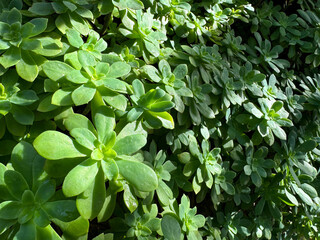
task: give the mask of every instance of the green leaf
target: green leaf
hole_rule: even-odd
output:
[[[146,65],[142,67],[144,68],[143,69],[149,77],[150,80],[154,82],[160,82],[161,80],[161,78],[159,76],[159,71],[154,66],[150,65]]]
[[[102,107],[99,107],[94,115],[93,119],[97,130],[98,136],[98,138],[100,142],[105,144],[106,142],[109,138],[109,136],[112,132],[115,126],[115,122],[114,113],[111,109],[105,106],[100,106]]]
[[[105,94],[100,92],[104,101],[108,104],[116,109],[123,111],[125,111],[127,107],[127,99],[124,95],[115,93],[111,91],[109,91],[109,94],[103,95]]]
[[[153,127],[155,128],[159,128],[160,127],[157,122],[154,122],[154,120],[160,121],[163,127],[167,128],[168,129],[173,129],[174,127],[174,122],[172,117],[169,113],[165,112],[152,112],[148,111],[146,115],[145,113],[145,118],[148,123],[149,124]]]
[[[48,181],[44,181],[39,187],[35,195],[35,201],[42,204],[42,203],[46,202],[54,195],[56,186],[54,181],[52,180],[46,180]]]
[[[14,169],[22,174],[24,178],[27,182],[29,186],[33,186],[36,184],[37,180],[43,172],[43,168],[45,163],[45,159],[38,155],[38,154],[30,143],[24,141],[20,141],[14,148],[12,152],[11,158],[11,162]]]
[[[75,13],[71,12],[71,14],[69,11],[69,17],[71,25],[78,31],[83,35],[88,35],[89,31],[89,29],[88,25],[85,21],[85,20]]]
[[[24,106],[29,105],[35,102],[39,99],[35,92],[32,90],[22,90],[12,95],[10,99],[10,102],[15,104]]]
[[[119,172],[118,166],[114,160],[110,158],[105,158],[107,159],[103,159],[103,161],[101,163],[102,168],[105,176],[111,181],[116,180],[118,176]]]
[[[47,18],[33,18],[32,20],[31,18],[30,24],[31,22],[34,26],[33,30],[32,28],[32,33],[28,36],[31,37],[38,35],[46,30],[47,26],[48,20]]]
[[[188,68],[186,64],[181,64],[179,65],[174,69],[173,74],[174,74],[176,79],[184,79],[188,72]]]
[[[72,92],[71,90],[63,89],[58,89],[52,96],[51,103],[58,106],[69,106],[73,104],[72,97]]]
[[[66,75],[66,79],[71,82],[74,83],[79,84],[86,83],[90,80],[84,76],[81,72],[80,70],[72,70],[71,72]]]
[[[90,185],[94,180],[94,179],[97,174],[99,169],[99,165],[97,161],[91,159],[87,159],[80,164],[73,168],[67,175],[64,180],[62,188],[64,194],[68,197],[70,197],[78,195],[85,191]]]
[[[21,52],[20,48],[14,47],[10,47],[0,58],[0,63],[4,68],[8,68],[17,64],[21,59]]]
[[[260,175],[256,172],[252,172],[251,175],[252,182],[258,187],[260,187],[262,184],[262,179]]]
[[[42,209],[52,218],[55,218],[65,222],[69,222],[76,219],[79,215],[77,211],[76,204],[74,200],[58,200],[60,201],[48,202],[42,205]]]
[[[47,36],[43,37],[37,38],[41,43],[42,48],[37,49],[32,52],[34,52],[38,54],[38,56],[39,58],[39,55],[44,56],[50,57],[58,55],[61,52],[63,45],[59,38],[53,38],[56,36],[48,37],[50,36]]]
[[[96,65],[96,61],[94,56],[90,53],[88,51],[80,50],[78,52],[78,57],[79,61],[83,67],[91,66],[95,66]]]
[[[64,120],[64,125],[70,132],[75,128],[86,128],[91,131],[91,132],[96,133],[96,131],[93,125],[89,119],[83,115],[79,114],[75,113],[77,114],[71,114],[67,116]]]
[[[78,237],[79,237],[88,233],[89,229],[89,221],[80,216],[76,219],[70,222],[65,222],[57,220],[54,220],[54,221],[62,230],[64,234],[73,237],[71,238]]]
[[[98,220],[98,222],[103,222],[109,219],[111,216],[114,210],[116,202],[116,197],[117,195],[113,193],[110,189],[109,187],[106,192],[106,196],[103,207],[102,208],[97,218]]]
[[[125,160],[117,160],[116,162],[119,168],[120,173],[128,182],[134,186],[137,190],[146,192],[155,190],[157,188],[158,184],[158,180],[157,176],[153,170],[148,166],[140,162]]]
[[[296,151],[307,152],[312,151],[315,147],[316,149],[317,144],[314,140],[307,140],[296,148]]]
[[[81,86],[74,90],[71,95],[73,101],[76,106],[82,105],[84,104],[88,104],[93,98],[96,92],[96,89],[91,87],[89,87],[85,85],[81,85]]]
[[[120,62],[114,62],[110,67],[109,71],[106,76],[109,78],[116,78],[121,77],[129,73],[131,69],[130,65],[126,64],[128,63]]]
[[[113,145],[113,150],[117,152],[118,155],[130,155],[136,152],[142,148],[147,142],[146,138],[144,135],[138,134],[134,134],[136,135],[132,135],[124,137],[118,140],[116,140],[114,147]]]
[[[290,201],[292,203],[297,206],[299,205],[299,203],[295,196],[293,195],[285,189],[285,193],[287,197]]]
[[[36,236],[36,225],[32,222],[34,221],[30,221],[26,223],[21,225],[19,230],[13,239],[14,240],[32,240],[37,239]]]
[[[52,60],[54,61],[49,61],[43,64],[42,67],[43,70],[46,75],[51,79],[55,81],[56,81],[64,77],[73,70],[74,70],[72,67],[65,63],[58,61]]]
[[[15,8],[11,9],[8,13],[6,21],[7,19],[7,21],[10,25],[15,23],[20,22],[20,24],[22,20],[22,16],[19,10]]]
[[[33,39],[25,39],[21,44],[21,48],[24,50],[35,50],[39,48],[41,48],[41,42],[39,40]]]
[[[76,201],[77,207],[81,216],[87,219],[92,219],[96,217],[99,213],[103,206],[106,196],[106,194],[104,176],[102,169],[100,168],[94,180],[90,185],[82,194],[78,196]]]
[[[133,188],[132,190],[128,184],[124,185],[124,189],[123,198],[125,204],[131,213],[134,211],[135,211],[138,206],[138,201],[136,197],[133,193]]]
[[[74,137],[77,142],[88,149],[92,150],[95,148],[95,144],[97,140],[96,136],[88,129],[86,128],[74,128],[70,131],[70,135]]]
[[[52,3],[46,2],[36,2],[32,4],[32,6],[27,10],[37,15],[43,16],[47,16],[52,14],[55,13],[55,12],[51,4]]]
[[[8,220],[13,219],[17,219],[21,211],[22,206],[20,202],[14,201],[5,201],[0,204],[0,219],[4,219]]]
[[[138,96],[139,97],[143,96],[145,93],[144,85],[143,84],[140,80],[136,79],[132,82],[132,86],[134,90],[134,94]]]
[[[165,238],[169,240],[177,240],[181,238],[181,228],[179,223],[177,219],[169,214],[165,214],[161,221],[161,229]]]
[[[18,172],[11,170],[7,170],[4,174],[4,181],[11,195],[17,199],[21,199],[24,192],[24,191],[29,189],[29,187],[26,181],[22,175]]]
[[[133,108],[128,112],[127,117],[128,122],[132,122],[135,121],[143,114],[144,110],[145,109],[139,108]]]
[[[277,124],[276,123],[274,128],[271,128],[273,133],[274,133],[274,135],[278,137],[278,138],[282,140],[286,140],[287,138],[286,132]]]
[[[82,153],[75,147],[74,142],[71,138],[64,134],[56,131],[53,131],[49,130],[51,131],[46,131],[42,133],[34,140],[33,144],[38,153],[45,158],[51,160],[56,160],[66,158],[71,158],[82,157],[86,156],[86,155]]]
[[[66,31],[66,35],[69,42],[73,47],[80,48],[84,43],[81,37],[79,32],[73,29],[69,29]]]
[[[21,54],[21,60],[17,64],[16,66],[17,72],[21,78],[25,79],[26,81],[33,82],[36,78],[38,76],[39,70],[35,60],[31,54],[30,55],[28,51],[22,51]]]
[[[6,100],[0,100],[0,114],[5,115],[10,111],[12,105],[11,105],[10,101]]]
[[[103,80],[103,85],[113,91],[124,93],[127,93],[127,84],[123,81],[113,78],[108,78]]]
[[[33,112],[26,107],[23,106],[13,105],[11,109],[11,112],[15,120],[19,123],[23,125],[32,125],[34,120],[34,116]]]

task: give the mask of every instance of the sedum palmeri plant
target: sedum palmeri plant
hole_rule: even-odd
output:
[[[320,127],[320,29],[320,0],[275,1],[243,0],[159,0],[0,0],[0,240],[119,240],[123,239],[154,240],[195,240],[320,239]]]

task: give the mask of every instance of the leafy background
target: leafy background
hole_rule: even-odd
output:
[[[320,189],[319,166],[320,44],[320,1],[302,0],[271,1],[221,0],[204,1],[180,0],[57,0],[53,1],[29,0],[0,0],[0,239],[28,240],[43,239],[137,239],[141,240],[150,239],[319,239]]]

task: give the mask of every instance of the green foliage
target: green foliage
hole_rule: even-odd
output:
[[[88,239],[101,240],[138,239],[187,240],[294,239],[320,239],[320,179],[319,174],[320,144],[320,74],[318,68],[320,64],[320,1],[303,0],[293,1],[225,0],[207,1],[179,0],[41,0],[0,0],[0,239],[25,240],[84,240]]]

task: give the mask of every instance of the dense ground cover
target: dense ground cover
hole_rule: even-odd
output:
[[[320,122],[320,1],[306,0],[267,1],[225,0],[200,1],[184,0],[23,0],[0,0],[0,239],[28,240],[73,239],[117,240],[122,239],[189,239],[319,239],[320,189],[319,164]]]

